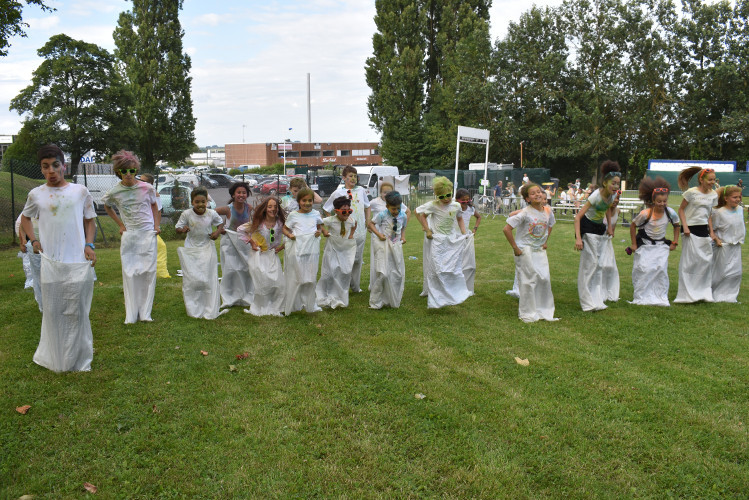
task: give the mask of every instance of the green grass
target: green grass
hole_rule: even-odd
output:
[[[75,498],[84,495],[83,482],[95,483],[103,498],[242,497],[523,497],[746,497],[749,480],[749,397],[749,334],[745,305],[707,304],[640,307],[625,303],[632,297],[631,260],[623,251],[627,228],[618,228],[615,244],[621,278],[621,300],[600,313],[581,312],[575,287],[579,256],[573,249],[572,224],[559,224],[552,234],[549,251],[558,322],[525,324],[517,320],[517,302],[504,294],[513,281],[512,251],[501,233],[504,219],[483,222],[477,240],[476,295],[460,306],[428,311],[421,290],[421,232],[412,223],[405,253],[408,279],[401,309],[368,310],[368,293],[353,295],[348,309],[284,318],[255,318],[236,308],[213,322],[186,317],[179,278],[158,281],[152,323],[125,326],[118,249],[100,249],[91,319],[96,351],[91,373],[55,374],[32,363],[42,321],[29,290],[24,291],[21,264],[14,251],[1,252],[0,359],[0,497]],[[179,241],[169,241],[169,270],[175,276]],[[678,252],[671,255],[671,298],[675,297]],[[16,413],[15,406],[32,405],[27,416]],[[515,363],[514,356],[530,359],[528,368]],[[747,302],[746,280],[739,299]]]

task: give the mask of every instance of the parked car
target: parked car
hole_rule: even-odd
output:
[[[236,182],[234,178],[226,174],[220,173],[209,173],[204,175],[217,182],[219,187],[227,187],[231,186],[235,182]]]
[[[280,183],[274,178],[268,179],[257,184],[253,189],[254,192],[259,194],[268,195],[285,194],[287,191],[289,186],[288,182],[281,181]]]
[[[217,181],[212,179],[207,175],[185,174],[177,176],[177,180],[189,182],[192,187],[196,187],[201,185],[209,189],[215,188],[219,186]]]
[[[158,186],[158,193],[160,197],[162,205],[162,214],[169,216],[176,212],[180,212],[187,209],[191,206],[190,196],[192,191],[192,187],[181,182],[176,184],[166,184]],[[209,208],[215,209],[216,205],[215,201],[209,199]]]
[[[241,174],[233,177],[234,182],[245,182],[251,187],[255,186],[258,182],[257,179],[251,177],[247,175],[241,175]]]

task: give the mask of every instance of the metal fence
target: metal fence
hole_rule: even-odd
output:
[[[15,223],[23,209],[29,191],[45,182],[38,163],[6,158],[0,175],[0,246],[16,245],[18,240],[15,228]]]

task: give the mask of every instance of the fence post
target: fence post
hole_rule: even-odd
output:
[[[16,233],[15,226],[16,216],[15,203],[14,180],[14,170],[13,166],[15,160],[11,158],[9,162],[10,168],[11,190],[11,207],[13,230],[13,244],[16,245]]]

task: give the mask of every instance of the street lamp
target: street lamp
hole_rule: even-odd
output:
[[[245,130],[246,126],[244,123],[242,126],[242,142],[245,143]]]

